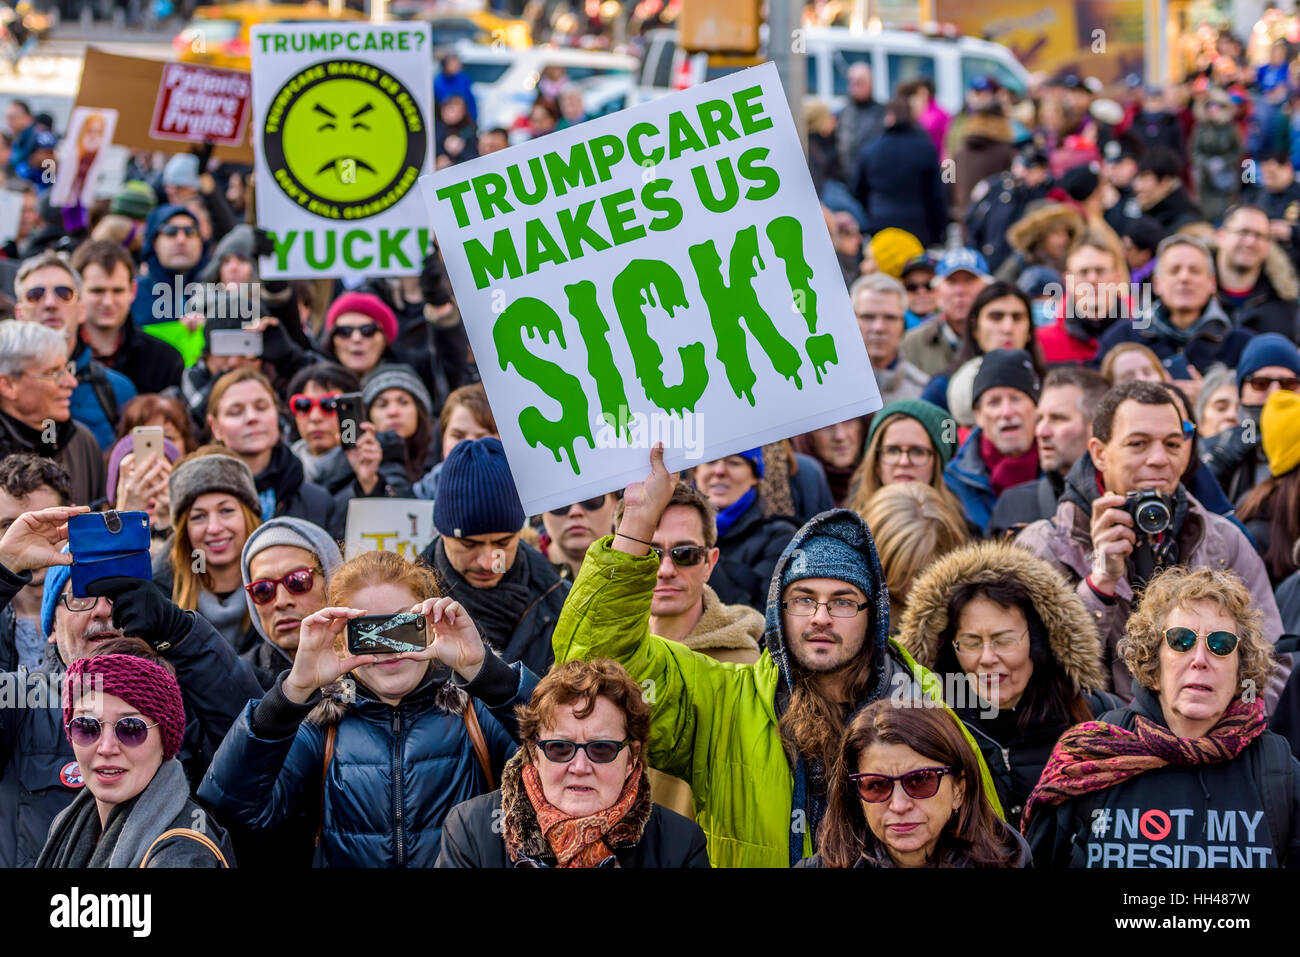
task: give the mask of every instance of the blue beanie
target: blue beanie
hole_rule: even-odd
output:
[[[736,454],[749,461],[756,474],[757,478],[762,479],[765,475],[765,469],[762,448],[760,447],[744,451]]]
[[[460,537],[519,532],[526,519],[500,439],[492,437],[458,443],[444,461],[439,478],[433,519],[435,528],[443,536]]]
[[[856,531],[843,519],[831,519],[822,523],[815,534],[802,541],[786,566],[781,581],[782,593],[791,583],[810,578],[825,578],[841,580],[859,588],[868,599],[875,595],[879,584],[873,579],[867,556],[860,547],[851,544],[850,539]]]
[[[1246,378],[1266,366],[1281,366],[1300,376],[1300,349],[1286,337],[1277,333],[1264,333],[1254,337],[1243,348],[1236,370],[1237,387],[1239,391]]]
[[[53,565],[48,568],[44,581],[43,591],[40,612],[40,618],[43,635],[47,638],[52,634],[56,608],[59,598],[71,577],[70,566],[64,565]]]

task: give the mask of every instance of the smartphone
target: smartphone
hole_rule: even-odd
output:
[[[134,462],[141,468],[150,456],[164,457],[164,434],[161,426],[143,426],[132,429]]]
[[[213,356],[249,356],[260,357],[263,353],[263,333],[258,331],[235,330],[213,330],[209,335],[209,353]]]
[[[346,450],[355,448],[362,433],[361,425],[365,420],[364,409],[361,392],[339,394],[336,398],[336,407],[339,426],[341,447]]]
[[[348,620],[347,629],[347,646],[350,654],[381,654],[422,651],[427,645],[426,621],[423,615],[408,612],[389,615],[368,615]]]

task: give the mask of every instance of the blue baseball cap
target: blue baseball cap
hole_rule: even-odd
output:
[[[941,280],[946,278],[955,272],[962,271],[968,272],[977,277],[986,280],[990,279],[988,264],[984,256],[977,250],[963,247],[959,247],[946,252],[940,260],[936,273],[937,278]]]

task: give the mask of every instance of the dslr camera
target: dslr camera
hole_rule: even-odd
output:
[[[1150,539],[1168,530],[1172,524],[1173,508],[1171,497],[1154,488],[1127,493],[1125,508],[1133,518],[1135,529]]]

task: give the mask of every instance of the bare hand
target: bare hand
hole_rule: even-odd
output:
[[[1126,576],[1126,562],[1136,546],[1136,537],[1132,517],[1124,507],[1126,500],[1124,496],[1114,493],[1106,493],[1093,501],[1090,536],[1093,546],[1093,562],[1090,577],[1093,585],[1104,592],[1113,594],[1117,583]]]
[[[5,532],[0,541],[0,563],[16,574],[56,565],[70,565],[73,561],[72,555],[61,550],[68,538],[67,522],[72,516],[90,512],[89,506],[58,506],[21,514]]]
[[[180,320],[187,330],[191,332],[197,332],[203,327],[205,320],[203,313],[193,312],[189,312],[182,316]]]
[[[376,655],[349,655],[336,649],[336,645],[349,619],[365,615],[365,611],[349,608],[330,606],[302,619],[298,646],[290,673],[283,682],[282,690],[290,700],[300,704],[305,703],[316,690],[330,684],[357,667],[376,661]]]
[[[420,661],[435,659],[451,668],[465,681],[472,681],[481,669],[487,650],[479,631],[465,609],[449,596],[429,599],[411,608],[411,613],[423,615],[435,637],[423,651],[402,653],[397,657]]]
[[[1289,242],[1292,235],[1292,228],[1291,224],[1283,220],[1270,220],[1270,234],[1275,240]]]
[[[651,474],[642,482],[635,482],[628,485],[624,495],[624,513],[617,531],[648,543],[652,538],[660,519],[670,500],[675,487],[675,481],[663,464],[663,443],[657,443],[651,451]],[[616,538],[615,546],[637,555],[646,555],[645,545]]]
[[[362,434],[358,437],[356,447],[344,451],[357,480],[365,494],[371,495],[379,482],[379,468],[383,458],[382,447],[375,436],[376,428],[374,424],[369,422],[359,423]]]

